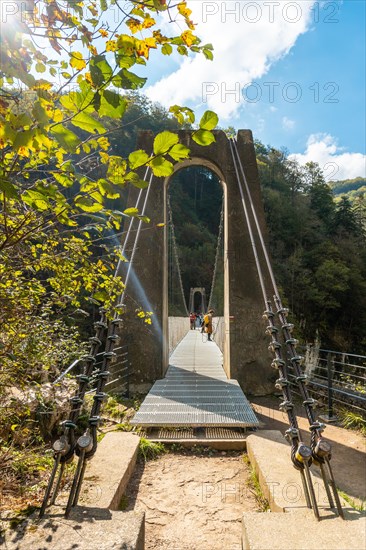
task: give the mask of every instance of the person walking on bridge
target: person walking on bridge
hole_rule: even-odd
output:
[[[208,335],[208,341],[212,341],[211,334],[212,336],[213,331],[212,316],[213,318],[214,310],[212,309],[210,309],[204,317],[204,321],[205,331]]]
[[[190,328],[191,330],[195,330],[195,326],[196,316],[192,311],[190,314]]]

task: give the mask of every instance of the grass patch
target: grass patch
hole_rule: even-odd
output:
[[[141,437],[139,445],[139,452],[140,456],[142,456],[145,461],[153,460],[157,458],[162,454],[166,452],[165,446],[161,443],[153,442],[143,437]]]
[[[338,489],[338,492],[341,497],[354,509],[360,512],[362,512],[366,510],[366,501],[361,501],[361,503],[356,502],[355,500],[346,493]]]
[[[351,429],[359,431],[362,435],[366,437],[366,418],[359,414],[345,409],[341,409],[338,413],[342,426],[347,429]]]
[[[262,512],[266,512],[270,510],[269,502],[265,497],[263,493],[256,473],[249,459],[248,455],[244,454],[243,459],[244,463],[248,466],[249,472],[249,478],[247,481],[247,485],[250,491],[254,496],[258,507],[258,511]]]

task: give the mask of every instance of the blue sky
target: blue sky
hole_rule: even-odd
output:
[[[262,139],[276,145],[287,144],[290,149],[297,150],[303,146],[309,134],[325,132],[338,137],[340,144],[352,151],[365,151],[365,2],[361,0],[348,0],[342,5],[338,3],[339,9],[334,17],[338,19],[337,23],[326,23],[323,16],[318,24],[313,24],[311,30],[299,38],[290,53],[272,67],[267,75],[259,81],[271,80],[280,82],[282,88],[290,80],[299,83],[302,93],[302,99],[297,103],[283,102],[280,91],[274,95],[277,100],[273,105],[279,109],[279,113],[273,113],[273,117],[267,117],[265,128],[260,134]],[[291,131],[282,128],[278,121],[281,114],[296,122]],[[272,124],[277,117],[277,124],[275,129]],[[331,2],[329,6],[338,4]]]
[[[366,175],[365,136],[365,48],[366,0],[186,0],[193,11],[192,18],[197,25],[196,32],[204,43],[214,43],[214,61],[208,61],[201,55],[180,56],[176,53],[169,57],[153,51],[146,68],[139,66],[135,72],[149,79],[143,91],[151,99],[167,107],[174,104],[185,105],[194,109],[198,117],[205,109],[212,109],[219,115],[221,127],[249,128],[253,131],[254,137],[277,148],[285,147],[301,164],[311,160],[319,163],[328,179],[343,179]],[[157,23],[167,35],[180,34],[185,28],[183,24],[169,22],[164,12]],[[106,15],[113,29],[118,22],[119,11]],[[127,10],[131,5],[130,0],[123,0]]]
[[[320,163],[329,179],[342,179],[347,177],[366,176],[365,149],[365,0],[324,1],[308,0],[266,2],[259,0],[252,2],[191,0],[188,4],[193,10],[193,18],[197,23],[197,34],[206,42],[211,41],[215,48],[215,58],[213,62],[196,59],[164,58],[155,55],[149,67],[148,97],[167,106],[174,103],[189,105],[199,112],[209,107],[218,113],[222,127],[250,128],[257,139],[277,147],[285,146],[301,162],[314,160]]]

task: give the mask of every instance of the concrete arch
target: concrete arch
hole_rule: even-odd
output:
[[[200,294],[201,298],[201,313],[204,313],[207,309],[206,291],[204,287],[192,287],[190,290],[190,296],[189,300],[188,309],[189,313],[194,311],[194,306],[195,296],[197,293]]]
[[[134,264],[134,272],[139,281],[137,286],[129,288],[130,304],[126,322],[125,339],[131,342],[131,356],[134,385],[140,389],[148,389],[155,380],[163,376],[168,365],[169,352],[167,287],[168,283],[167,254],[167,196],[169,184],[173,175],[184,168],[194,166],[205,166],[218,176],[224,191],[224,203],[225,297],[223,326],[224,352],[224,368],[229,378],[237,379],[246,393],[263,394],[272,392],[275,375],[269,365],[271,361],[262,320],[263,300],[257,274],[247,226],[245,221],[228,139],[223,131],[214,131],[216,141],[208,147],[200,147],[192,139],[192,131],[179,131],[180,142],[191,149],[191,159],[174,164],[174,174],[166,178],[155,178],[150,192],[147,215],[152,221],[151,231],[142,231]],[[262,229],[265,235],[265,223],[252,132],[248,130],[239,130],[237,137],[238,149]],[[132,305],[141,299],[141,288],[147,300],[142,306],[154,311],[154,324],[146,327],[136,322]],[[154,137],[151,132],[142,132],[137,147],[151,151]],[[138,190],[131,188],[128,205],[135,205]],[[164,222],[164,228],[157,229],[157,222]],[[189,326],[187,318],[187,331]]]

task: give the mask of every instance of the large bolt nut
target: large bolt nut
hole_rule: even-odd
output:
[[[331,445],[327,440],[321,439],[317,442],[317,444],[315,448],[315,455],[317,455],[321,457],[325,457],[329,455],[331,452]]]

